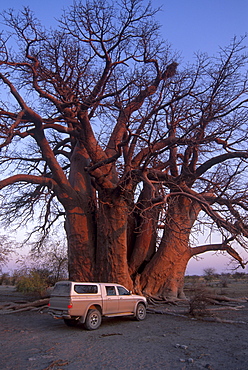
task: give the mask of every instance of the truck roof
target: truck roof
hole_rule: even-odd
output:
[[[55,284],[60,284],[60,283],[64,284],[66,283],[70,283],[75,285],[76,284],[81,284],[90,285],[94,284],[97,285],[112,286],[114,285],[123,286],[123,285],[116,283],[111,283],[95,282],[79,282],[66,280],[64,281],[60,281]]]

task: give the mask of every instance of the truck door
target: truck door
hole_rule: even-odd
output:
[[[135,307],[137,300],[127,289],[122,286],[117,286],[117,288],[119,296],[119,312],[122,313],[133,313],[135,309]]]
[[[118,313],[119,301],[119,297],[117,294],[115,286],[105,286],[106,291],[105,310],[105,314],[114,314]]]

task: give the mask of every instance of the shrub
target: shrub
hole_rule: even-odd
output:
[[[221,276],[220,279],[220,286],[223,288],[227,288],[229,283],[229,278],[225,276]]]
[[[16,287],[17,291],[27,294],[31,294],[40,297],[45,297],[47,294],[47,288],[52,285],[49,282],[50,273],[48,270],[32,269],[30,270],[29,270],[25,273],[20,274],[18,278],[16,283]]]
[[[246,279],[248,275],[246,273],[242,272],[239,272],[237,271],[232,275],[234,279],[239,280]]]
[[[200,287],[196,289],[194,295],[190,298],[189,303],[189,314],[194,317],[201,317],[209,315],[209,312],[207,308],[208,300],[208,294],[207,290],[202,287]]]

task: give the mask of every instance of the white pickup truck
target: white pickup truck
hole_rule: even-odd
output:
[[[97,329],[101,324],[102,316],[112,317],[129,315],[133,316],[138,320],[144,320],[146,316],[146,312],[147,302],[145,297],[134,294],[121,285],[112,283],[97,283],[83,282],[61,281],[56,283],[51,295],[49,305],[49,312],[54,318],[63,319],[68,326],[74,326],[81,322],[89,330]]]

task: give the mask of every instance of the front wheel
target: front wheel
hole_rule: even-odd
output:
[[[139,303],[137,306],[135,317],[138,321],[144,320],[146,317],[146,308],[144,304],[143,303]]]
[[[101,313],[96,309],[90,309],[87,314],[85,322],[85,328],[88,330],[94,330],[98,328],[101,324],[102,316],[101,318]]]

